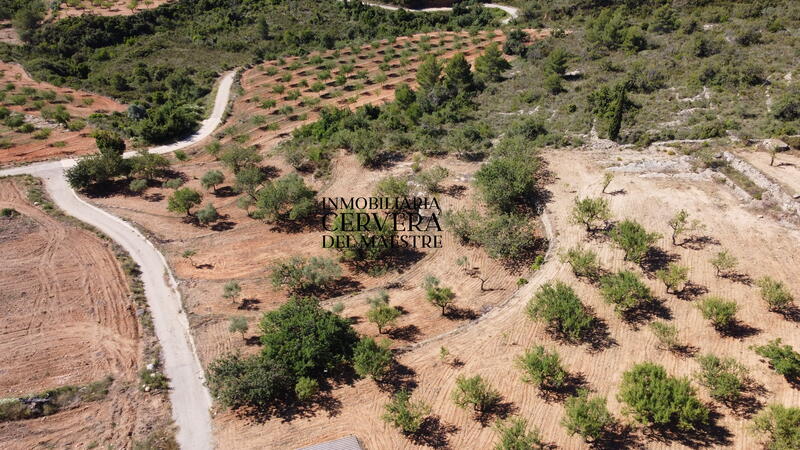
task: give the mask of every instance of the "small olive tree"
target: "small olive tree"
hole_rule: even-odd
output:
[[[770,311],[781,311],[786,309],[794,300],[791,294],[783,283],[768,276],[766,276],[761,278],[757,281],[762,299],[768,304]]]
[[[663,282],[668,293],[678,293],[682,291],[688,280],[688,268],[671,262],[666,268],[656,271],[656,277]]]
[[[625,252],[625,260],[641,264],[650,248],[661,236],[659,233],[648,233],[643,226],[637,222],[632,220],[625,220],[613,228],[610,234],[612,240],[616,244]]]
[[[731,271],[735,269],[738,263],[738,259],[727,250],[723,249],[714,256],[710,261],[712,265],[716,270],[716,277],[726,276]]]
[[[588,233],[593,233],[610,219],[611,215],[607,200],[603,198],[586,198],[584,199],[576,198],[573,208],[571,219],[573,223],[583,225]]]
[[[607,409],[605,397],[599,397],[589,398],[588,391],[583,389],[579,391],[578,395],[567,399],[564,406],[565,412],[561,424],[566,428],[570,435],[579,434],[586,442],[598,440],[615,421],[613,416]]]
[[[431,411],[430,407],[423,402],[419,402],[411,400],[411,394],[407,389],[402,389],[393,396],[391,401],[384,406],[385,412],[382,417],[383,420],[406,434],[413,434],[419,431],[426,417]]]
[[[729,403],[734,402],[740,398],[747,382],[748,372],[745,367],[732,358],[721,357],[711,354],[699,356],[697,360],[700,365],[701,370],[694,375],[699,384],[709,389],[709,394],[715,399],[725,403]]]
[[[737,304],[733,301],[729,301],[717,296],[707,296],[697,304],[697,308],[700,310],[704,318],[711,321],[714,327],[718,330],[723,330],[730,327],[735,321],[735,315],[738,308]]]
[[[687,242],[686,238],[682,238],[680,237],[688,233],[692,233],[704,229],[704,225],[700,221],[695,219],[691,220],[689,218],[689,213],[684,210],[680,210],[669,220],[668,224],[673,231],[671,237],[673,245],[682,245]]]
[[[563,386],[568,375],[566,370],[561,366],[560,357],[557,351],[549,352],[542,346],[535,346],[527,350],[516,360],[516,364],[519,369],[523,371],[522,381],[532,384],[543,389],[553,389]]]
[[[477,413],[483,414],[489,411],[497,405],[501,399],[500,393],[493,388],[479,375],[467,378],[463,375],[459,375],[456,380],[456,386],[452,392],[451,396],[455,405],[463,409],[470,407]]]
[[[602,270],[599,263],[597,255],[594,251],[577,246],[570,249],[565,253],[561,255],[561,261],[570,265],[576,277],[581,278],[585,278],[592,281],[598,278]]]

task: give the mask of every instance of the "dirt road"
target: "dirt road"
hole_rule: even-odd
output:
[[[0,176],[28,173],[43,179],[48,192],[56,204],[67,213],[101,230],[128,251],[142,269],[142,277],[157,336],[161,345],[166,375],[170,378],[170,398],[172,406],[173,418],[178,426],[177,439],[183,449],[208,449],[213,447],[210,412],[211,398],[205,386],[204,373],[196,354],[187,318],[183,310],[176,283],[163,255],[140,233],[126,222],[87,203],[78,197],[65,181],[64,170],[76,164],[74,158],[29,165],[0,171]],[[212,113],[202,124],[200,129],[191,137],[175,143],[150,149],[154,153],[166,153],[190,146],[208,137],[221,122],[230,97],[235,72],[228,72],[221,79]],[[127,152],[125,157],[133,156],[134,152]]]
[[[389,5],[364,1],[363,3],[369,5],[389,10],[394,10],[403,9],[416,12],[426,12],[449,11],[453,9],[449,7],[424,8],[422,9],[412,9]],[[485,3],[481,6],[488,8],[494,8],[502,10],[510,15],[501,21],[502,24],[507,24],[513,19],[517,18],[519,14],[518,8],[509,6],[490,3]]]

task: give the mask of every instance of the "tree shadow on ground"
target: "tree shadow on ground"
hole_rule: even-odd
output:
[[[426,446],[438,449],[450,449],[449,440],[450,436],[460,430],[457,426],[443,422],[438,415],[431,415],[424,419],[419,430],[415,433],[407,435],[414,444],[421,446]]]
[[[511,415],[516,413],[518,409],[514,403],[509,401],[505,401],[502,398],[493,404],[488,406],[482,411],[475,411],[475,420],[480,423],[483,428],[489,426],[497,420],[501,420],[505,419]]]
[[[416,372],[414,369],[404,365],[395,359],[388,371],[379,379],[375,380],[376,384],[381,391],[394,394],[402,390],[412,391],[417,387]]]
[[[687,281],[679,292],[675,293],[676,297],[682,300],[689,301],[693,300],[698,297],[707,293],[708,291],[707,287],[693,282],[691,281]]]
[[[622,314],[622,319],[635,330],[639,329],[641,325],[648,323],[655,318],[666,320],[672,320],[672,312],[666,305],[664,299],[655,297],[641,303],[637,307],[629,309]]]
[[[669,349],[670,352],[681,358],[690,358],[695,356],[699,352],[699,348],[688,344],[680,344]]]
[[[594,316],[594,321],[590,330],[584,337],[583,341],[589,344],[588,352],[592,353],[597,353],[614,346],[618,345],[617,341],[610,335],[609,328],[605,320],[593,314]]]
[[[400,327],[393,328],[386,333],[391,339],[398,340],[408,342],[415,342],[420,338],[421,332],[419,328],[416,325],[411,324]]]
[[[752,379],[748,379],[745,384],[742,395],[735,400],[722,402],[732,410],[735,415],[744,419],[749,419],[764,407],[765,403],[760,399],[766,396],[769,392],[764,385]]]
[[[568,373],[562,386],[550,388],[540,388],[538,394],[546,403],[562,402],[569,397],[577,396],[579,390],[587,387],[588,383],[583,373]]]
[[[627,194],[627,191],[623,188],[624,189],[619,189],[612,191],[607,192],[604,194],[608,195],[613,196],[623,195]]]
[[[607,428],[601,437],[590,444],[590,447],[596,449],[639,449],[643,450],[647,448],[641,441],[641,438],[635,432],[635,428],[630,425],[618,422]]]
[[[454,320],[476,320],[479,316],[473,309],[469,308],[465,308],[451,305],[447,310],[444,315],[447,319]]]
[[[245,339],[245,345],[250,346],[254,346],[261,345],[261,343],[260,336],[251,336]]]
[[[457,185],[452,185],[447,187],[444,191],[445,195],[455,198],[462,198],[467,190],[467,186],[455,184]]]
[[[289,423],[297,419],[314,417],[320,413],[326,413],[328,417],[333,417],[337,416],[341,413],[342,405],[341,401],[332,396],[330,390],[330,386],[326,385],[311,399],[305,402],[295,401],[274,402],[269,405],[262,407],[239,408],[236,412],[237,416],[254,423],[264,423],[274,418],[278,418],[285,423]]]
[[[732,440],[733,434],[726,428],[718,423],[721,415],[712,408],[709,415],[709,423],[701,428],[694,430],[681,430],[674,426],[655,426],[649,427],[644,430],[646,436],[652,440],[663,443],[676,442],[691,448],[707,448],[713,446],[728,446],[732,444]]]
[[[658,247],[650,247],[639,265],[645,272],[652,273],[667,267],[667,265],[680,259],[679,255],[674,253],[670,253]]]
[[[212,191],[212,195],[218,198],[225,198],[235,196],[239,194],[234,190],[232,186],[223,186]]]
[[[323,287],[318,287],[314,289],[307,290],[304,294],[312,295],[322,300],[333,298],[359,292],[363,289],[362,283],[348,276],[344,276]]]
[[[221,232],[230,230],[234,228],[237,224],[237,222],[226,220],[222,220],[215,223],[214,225],[210,226],[210,229],[217,232]],[[225,216],[226,219],[229,216]]]
[[[149,202],[158,202],[162,201],[165,197],[162,193],[151,193],[153,194],[148,194],[142,195],[143,199]]]
[[[701,236],[691,236],[686,238],[679,246],[693,250],[701,250],[710,245],[720,245],[720,242],[716,239],[710,236],[703,235]]]
[[[724,337],[729,337],[739,339],[750,337],[760,334],[762,330],[744,323],[737,319],[734,319],[728,326],[718,329],[719,334]]]
[[[731,281],[736,282],[743,284],[747,286],[751,286],[753,282],[752,278],[747,274],[741,272],[735,271],[731,271],[720,274],[720,276]]]
[[[257,306],[262,302],[256,298],[246,298],[241,301],[241,304],[236,309],[250,311],[257,310],[261,309]]]
[[[796,322],[800,322],[800,308],[795,305],[789,305],[782,308],[778,313],[782,315],[784,319],[789,321]]]

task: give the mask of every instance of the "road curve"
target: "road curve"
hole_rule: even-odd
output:
[[[450,7],[440,7],[416,9],[407,8],[399,6],[377,3],[366,1],[362,1],[364,4],[389,10],[395,10],[402,9],[414,12],[434,12],[449,11],[453,9]],[[507,17],[500,22],[503,24],[507,24],[513,19],[517,18],[519,14],[519,10],[515,7],[490,3],[483,3],[482,6],[488,8],[493,8],[502,10],[509,14],[509,17]]]
[[[181,298],[174,278],[165,258],[141,233],[128,223],[84,201],[71,189],[66,180],[64,170],[77,164],[75,158],[32,164],[0,171],[0,176],[26,174],[41,177],[50,196],[59,208],[82,221],[94,226],[122,246],[141,267],[141,275],[153,320],[156,335],[161,346],[165,374],[170,380],[169,394],[172,407],[172,416],[178,428],[177,440],[181,448],[191,450],[211,449],[213,445],[212,427],[209,409],[213,403],[205,384],[204,372],[197,356],[187,317],[182,308]],[[151,148],[152,153],[166,153],[190,146],[210,136],[221,123],[230,98],[235,72],[228,72],[222,76],[211,115],[203,121],[199,130],[190,137],[172,144]],[[125,157],[131,157],[136,152],[126,152]]]

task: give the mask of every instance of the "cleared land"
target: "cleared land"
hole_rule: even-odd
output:
[[[125,110],[125,106],[107,97],[35,81],[30,77],[20,65],[13,63],[0,62],[0,84],[3,90],[1,105],[9,110],[12,118],[16,115],[22,115],[23,122],[19,124],[11,122],[7,117],[0,124],[0,165],[38,161],[47,159],[80,155],[95,151],[94,141],[85,119],[94,113],[103,113]],[[54,112],[62,106],[69,116],[67,123],[59,123],[53,118],[44,119],[43,115],[49,111]],[[24,129],[25,124],[33,125],[28,130]]]
[[[440,422],[430,435],[453,448],[488,448],[496,441],[495,431],[476,422],[470,413],[455,407],[449,397],[457,374],[480,374],[501,391],[509,410],[541,428],[545,440],[564,448],[585,448],[580,438],[568,436],[560,425],[564,406],[557,400],[543,398],[537,389],[522,382],[513,361],[528,346],[539,344],[559,350],[566,368],[588,389],[608,397],[610,410],[619,418],[623,407],[616,399],[622,372],[638,362],[653,361],[663,365],[671,375],[689,376],[699,368],[694,359],[657,349],[657,341],[644,324],[624,323],[602,299],[595,287],[575,279],[568,266],[554,258],[516,295],[507,308],[498,309],[476,325],[420,347],[399,357],[399,361],[411,370],[407,382],[416,382],[415,398],[429,402]],[[656,245],[669,256],[692,268],[689,276],[698,293],[705,291],[737,301],[740,308],[741,334],[722,338],[694,307],[697,297],[681,298],[666,293],[662,284],[648,275],[644,280],[663,303],[647,320],[668,320],[679,328],[680,337],[694,354],[714,353],[735,358],[749,368],[758,388],[751,394],[755,405],[774,403],[799,405],[800,393],[774,372],[748,347],[779,337],[796,348],[800,343],[795,323],[767,310],[755,286],[716,277],[708,259],[724,245],[741,260],[740,271],[753,279],[768,274],[787,283],[797,293],[800,285],[792,273],[797,262],[800,233],[745,208],[724,185],[694,176],[651,174],[644,176],[620,173],[609,190],[622,192],[608,197],[616,220],[632,218],[665,236]],[[390,394],[379,390],[373,381],[363,380],[336,388],[331,394],[342,404],[288,421],[276,417],[262,422],[227,412],[217,417],[220,448],[290,448],[356,433],[369,448],[420,448],[379,420]],[[570,151],[549,152],[546,156],[556,180],[550,187],[554,199],[547,209],[556,233],[555,253],[581,243],[597,251],[606,270],[638,269],[622,261],[622,253],[607,241],[587,240],[584,231],[567,220],[575,196],[600,196],[603,166],[651,158],[638,152],[615,153],[613,160],[601,154]],[[525,304],[539,285],[554,278],[571,284],[582,299],[607,326],[607,338],[599,340],[597,348],[569,345],[553,340],[542,325],[531,321],[523,314]],[[747,430],[750,412],[713,404],[720,417],[713,433],[665,436],[636,430],[622,436],[615,445],[649,448],[687,448],[721,445],[739,449],[758,448],[759,442]],[[699,250],[672,246],[666,221],[681,207],[705,223],[712,242]],[[456,368],[441,362],[437,355],[442,345],[465,364]],[[702,400],[712,403],[706,390],[698,388]]]
[[[6,256],[0,271],[0,367],[4,367],[0,381],[0,398],[19,397],[67,385],[84,385],[112,375],[114,381],[104,400],[82,404],[44,418],[0,423],[0,446],[4,448],[33,448],[40,445],[59,447],[86,446],[93,444],[107,444],[121,448],[130,445],[133,440],[144,440],[153,430],[163,428],[169,421],[169,406],[164,395],[145,394],[139,390],[138,372],[142,365],[143,346],[152,346],[153,342],[145,342],[125,276],[110,246],[91,232],[56,219],[26,201],[26,187],[20,179],[2,179],[0,183],[0,208],[14,208],[20,215],[0,218],[0,252]]]
[[[79,16],[85,14],[93,14],[106,16],[119,15],[131,15],[146,9],[154,8],[168,2],[170,0],[146,0],[142,1],[136,0],[68,0],[61,3],[55,18],[59,19],[67,17]]]

